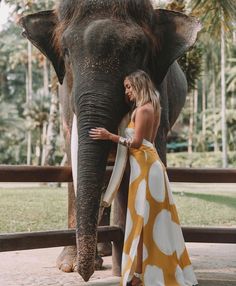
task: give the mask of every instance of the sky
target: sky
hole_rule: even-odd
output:
[[[4,23],[6,23],[8,19],[9,15],[9,7],[6,5],[4,0],[2,0],[0,4],[0,30],[2,30]]]
[[[2,0],[0,4],[0,31],[2,30],[3,26],[7,21],[9,16],[9,6],[5,4],[5,2],[6,1]],[[171,0],[152,0],[153,3],[159,5],[157,4],[162,5],[160,4],[171,2]]]

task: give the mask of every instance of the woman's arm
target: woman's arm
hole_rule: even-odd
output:
[[[112,133],[107,130],[107,129],[99,127],[95,128],[93,128],[89,131],[89,135],[92,139],[97,140],[110,140],[115,143],[119,143],[120,136]]]
[[[129,147],[135,148],[139,148],[142,144],[143,138],[144,138],[145,128],[147,128],[148,111],[147,111],[145,107],[141,107],[137,109],[135,117],[135,123],[134,136],[131,142],[130,144],[129,142]],[[97,140],[110,140],[115,143],[120,143],[121,137],[118,135],[114,134],[110,132],[104,128],[98,127],[99,128],[94,128],[89,131],[89,135],[92,139]]]

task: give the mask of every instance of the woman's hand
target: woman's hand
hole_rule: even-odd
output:
[[[92,128],[89,132],[89,136],[94,140],[111,140],[112,134],[107,130],[104,128],[98,127],[96,128]]]

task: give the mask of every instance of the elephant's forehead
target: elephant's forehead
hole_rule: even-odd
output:
[[[108,19],[99,19],[101,20],[96,20],[91,22],[85,29],[84,34],[84,39],[85,41],[94,34],[98,34],[96,33],[101,32],[104,30],[106,30],[107,33],[112,34],[113,34],[113,30],[114,30],[112,26],[111,25],[111,21]]]
[[[58,10],[60,17],[61,20],[70,19],[75,16],[79,18],[90,15],[97,12],[102,12],[108,9],[112,10],[112,7],[116,6],[120,6],[120,2],[116,0],[117,1],[111,0],[65,0],[59,2],[57,11]]]
[[[60,20],[64,20],[69,23],[73,19],[78,19],[82,20],[91,16],[96,15],[100,17],[105,15],[111,17],[119,19],[123,19],[138,18],[144,22],[146,22],[147,18],[152,14],[153,8],[149,0],[142,1],[138,0],[61,0],[57,6],[57,12]]]
[[[110,8],[113,8],[114,6],[119,7],[124,7],[125,5],[125,1],[115,0],[67,0],[61,0],[58,4],[58,8],[59,12],[63,14],[67,11],[73,11],[71,10],[77,11],[81,14],[85,13],[94,12],[94,10],[98,10]]]
[[[98,19],[100,20],[95,20],[90,22],[86,28],[84,30],[83,35],[83,39],[85,43],[90,41],[90,40],[94,41],[94,39],[98,40],[99,39],[113,42],[111,41],[119,41],[124,40],[128,41],[130,39],[135,40],[133,39],[138,38],[143,35],[143,32],[141,28],[136,25],[128,25],[119,21],[117,21],[109,19]]]

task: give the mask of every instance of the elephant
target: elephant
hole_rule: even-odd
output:
[[[63,122],[68,145],[70,141],[73,114],[75,115],[78,134],[77,151],[77,179],[74,183],[77,190],[77,196],[70,190],[69,199],[70,219],[76,224],[77,270],[84,280],[88,281],[94,271],[94,263],[96,248],[98,212],[108,156],[111,148],[111,143],[107,141],[93,141],[89,136],[89,130],[97,126],[105,128],[111,132],[115,133],[123,117],[130,111],[131,107],[125,100],[123,82],[125,76],[136,70],[141,69],[147,72],[160,93],[160,99],[162,108],[161,121],[155,144],[162,161],[166,164],[166,138],[168,132],[180,113],[184,105],[187,92],[187,82],[184,74],[176,61],[184,53],[195,43],[200,24],[197,19],[177,12],[154,8],[149,0],[61,0],[54,9],[24,16],[21,20],[25,36],[52,62],[65,96],[61,100],[63,111]],[[72,218],[75,211],[76,219]]]

